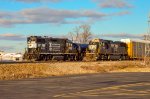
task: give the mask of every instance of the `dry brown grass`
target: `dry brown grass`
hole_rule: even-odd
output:
[[[139,70],[136,72],[146,72],[144,70],[145,68],[149,68],[149,73],[150,71],[150,66],[147,66],[143,65],[141,61],[117,61],[119,62],[113,61],[115,62],[102,62],[94,66],[84,66],[80,67],[83,68],[87,70],[93,70],[99,72],[124,72],[122,71],[132,72],[133,69],[134,71]]]
[[[71,62],[53,63],[38,63],[20,64],[0,64],[0,80],[16,79],[29,78],[45,77],[52,76],[73,75],[76,74],[99,73],[106,72],[150,72],[150,66],[146,66],[142,65],[140,61],[117,61],[119,62],[113,61],[109,61],[107,62]]]
[[[90,70],[86,71],[84,69],[80,68],[81,67],[76,65],[79,63],[52,63],[54,64],[44,63],[37,64],[35,63],[31,63],[27,64],[0,64],[0,79],[2,80],[15,79],[30,78],[41,77],[54,76],[58,76],[74,74],[92,73],[95,73]]]
[[[48,67],[44,65],[42,66],[41,66],[37,64],[10,64],[6,65],[2,64],[4,65],[0,65],[0,79],[16,79],[27,78],[38,77],[43,76],[43,72],[47,72],[45,71],[49,68]]]
[[[150,57],[145,57],[144,59],[145,65],[150,65]]]

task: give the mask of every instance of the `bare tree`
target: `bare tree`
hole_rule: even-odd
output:
[[[85,24],[86,25],[82,25],[78,27],[75,27],[73,32],[69,32],[69,36],[74,42],[81,43],[88,43],[88,42],[92,35],[91,31],[91,27],[90,26]]]
[[[90,30],[91,30],[91,27],[88,25],[82,25],[80,26],[82,30],[83,30],[81,34],[82,42],[80,43],[88,43],[88,41],[90,38],[92,34]]]
[[[81,42],[80,38],[82,38],[80,36],[81,32],[80,34],[81,28],[79,27],[75,27],[74,32],[75,41],[77,42]]]
[[[69,32],[68,35],[69,38],[73,41],[74,41],[74,36],[73,32]]]

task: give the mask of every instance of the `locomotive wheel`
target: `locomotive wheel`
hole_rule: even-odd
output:
[[[73,54],[71,57],[71,61],[74,61],[75,60],[75,56]]]
[[[123,60],[126,60],[126,56],[123,55]]]
[[[119,61],[125,60],[125,56],[123,56],[121,55],[119,59]]]
[[[49,60],[51,60],[51,55],[48,55],[47,58]]]
[[[107,59],[110,60],[110,55],[109,56],[108,54]]]
[[[77,55],[75,55],[74,58],[75,61],[78,61],[79,59]]]
[[[126,58],[126,60],[130,60],[130,57],[129,56],[125,56]]]
[[[48,55],[48,60],[52,60],[52,56],[50,55]]]
[[[83,61],[85,56],[82,54],[78,56],[78,61]]]
[[[48,60],[48,56],[46,54],[44,57],[44,61],[47,61]]]
[[[121,61],[122,60],[122,56],[120,56],[119,61]]]
[[[105,59],[105,55],[101,55],[101,60],[104,60]]]
[[[74,56],[72,55],[70,55],[69,60],[69,61],[73,61],[74,60]]]
[[[64,55],[63,61],[66,61],[68,57],[67,55]]]

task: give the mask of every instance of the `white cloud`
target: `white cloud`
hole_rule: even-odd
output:
[[[63,1],[61,0],[12,0],[16,2],[31,3],[35,3],[48,2],[57,3]],[[10,1],[11,0],[9,0],[9,1]]]
[[[30,9],[25,9],[20,11],[14,12],[0,12],[0,26],[4,26],[7,27],[12,26],[18,24],[43,24],[47,23],[60,24],[71,24],[86,23],[93,22],[97,21],[102,20],[107,17],[117,16],[129,14],[127,13],[121,12],[108,14],[96,11],[90,10],[85,10],[81,11],[77,10],[63,10],[47,8],[34,8]]]
[[[109,34],[102,34],[96,35],[94,36],[105,38],[120,38],[118,39],[126,38],[130,38],[143,39],[145,34],[144,33],[142,34],[135,34],[121,33],[111,33]]]
[[[0,51],[5,51],[14,50],[15,49],[14,46],[0,46]]]
[[[4,40],[17,41],[25,41],[25,36],[21,35],[19,35],[11,33],[7,33],[3,34],[0,34],[0,40]]]
[[[93,1],[98,3],[98,7],[99,6],[102,8],[130,8],[134,6],[128,3],[130,2],[126,2],[129,0],[93,0]]]

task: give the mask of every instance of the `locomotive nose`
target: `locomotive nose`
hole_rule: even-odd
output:
[[[85,57],[84,56],[83,61],[97,61],[99,58],[97,54],[89,52],[86,52]]]

